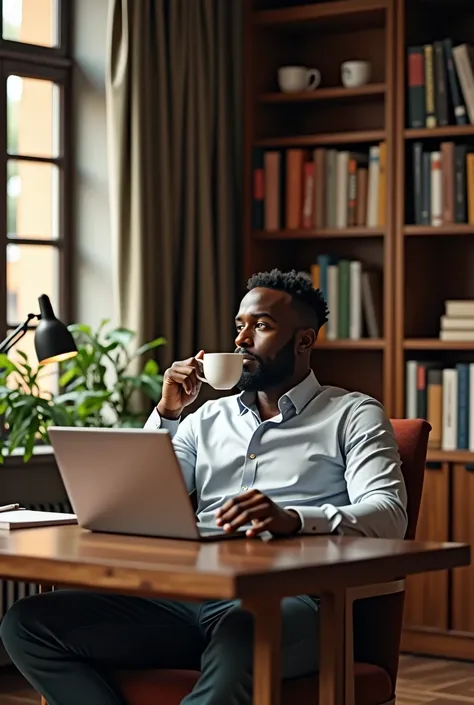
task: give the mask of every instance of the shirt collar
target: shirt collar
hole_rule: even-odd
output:
[[[312,369],[307,376],[297,385],[280,397],[278,404],[281,412],[282,408],[281,403],[283,399],[288,399],[293,406],[297,414],[301,412],[307,404],[313,398],[320,387],[319,383],[315,376]],[[249,411],[251,407],[256,403],[256,392],[243,391],[237,398],[240,411],[239,415],[241,416]]]

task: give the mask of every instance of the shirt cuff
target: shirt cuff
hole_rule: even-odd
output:
[[[168,431],[172,437],[176,434],[181,419],[176,420],[166,419],[161,417],[156,408],[155,408],[147,420],[145,424],[144,429],[159,429],[161,428]]]
[[[331,530],[328,518],[324,512],[320,507],[285,506],[285,510],[291,510],[297,513],[301,521],[301,528],[298,533],[311,534],[330,534]]]

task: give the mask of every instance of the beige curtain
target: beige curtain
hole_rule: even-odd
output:
[[[116,304],[120,323],[137,331],[140,342],[162,334],[169,341],[161,361],[163,365],[196,353],[200,348],[211,351],[232,349],[237,288],[240,284],[237,266],[241,228],[241,122],[240,69],[242,0],[110,0],[108,33],[107,102],[111,216],[114,251]]]

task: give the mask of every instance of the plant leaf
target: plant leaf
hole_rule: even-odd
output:
[[[157,363],[154,359],[149,359],[145,364],[143,369],[143,373],[147,375],[153,376],[158,374],[159,372],[159,367]]]
[[[112,342],[116,342],[126,348],[132,341],[135,337],[135,332],[131,330],[126,328],[120,327],[108,332],[105,336],[106,339]]]
[[[92,330],[90,326],[85,324],[77,323],[68,326],[68,330],[73,334],[76,333],[80,333],[84,334],[89,337],[92,336]]]
[[[135,354],[137,357],[155,348],[163,346],[167,344],[166,338],[160,337],[149,342],[144,344],[138,348]]]

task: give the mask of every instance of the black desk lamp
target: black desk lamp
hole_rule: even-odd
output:
[[[73,336],[64,324],[55,317],[49,297],[46,295],[42,295],[38,298],[40,314],[28,314],[26,321],[18,326],[0,345],[0,354],[6,354],[26,334],[30,320],[39,319],[39,323],[35,331],[35,350],[40,365],[61,361],[75,356],[78,351]]]

